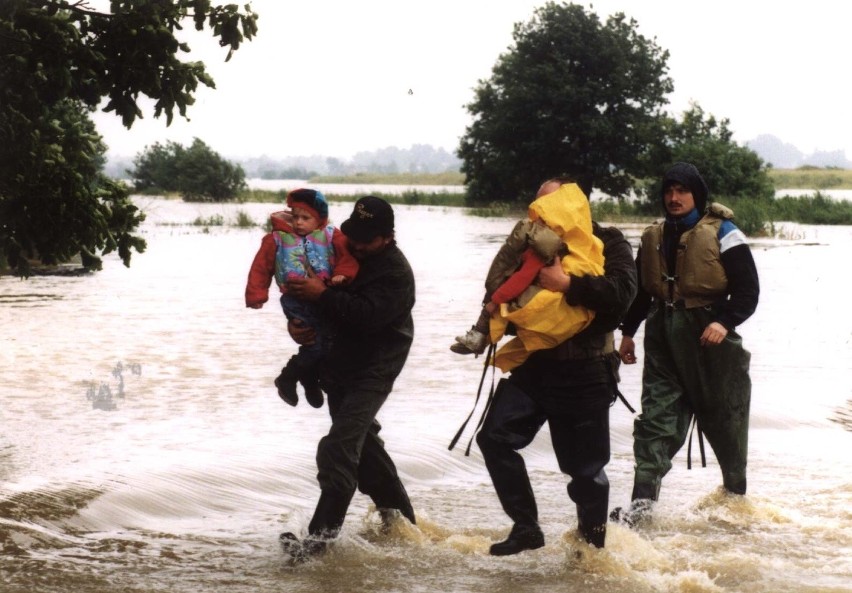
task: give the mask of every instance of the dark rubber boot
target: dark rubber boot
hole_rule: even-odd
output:
[[[617,507],[613,509],[609,516],[610,520],[617,523],[621,523],[631,528],[635,527],[643,523],[647,523],[651,518],[654,504],[658,499],[660,487],[660,481],[658,480],[654,483],[645,482],[635,483],[631,497],[631,503],[628,508]]]
[[[298,402],[298,395],[296,389],[298,376],[295,367],[292,363],[292,359],[282,370],[278,377],[274,380],[274,384],[277,388],[279,397],[288,404],[292,406],[296,406]]]
[[[333,539],[338,535],[344,521],[347,510],[354,492],[347,495],[331,491],[322,491],[313,516],[308,528],[309,536],[314,539]]]
[[[604,548],[606,535],[606,524],[594,525],[588,525],[582,520],[578,520],[578,530],[587,543],[598,548]]]
[[[322,407],[324,400],[324,396],[319,384],[319,380],[317,374],[312,372],[303,372],[299,380],[304,389],[306,401],[314,408],[318,408]]]
[[[322,492],[309,527],[307,536],[301,540],[291,532],[285,532],[279,535],[279,542],[283,550],[295,562],[303,562],[311,558],[322,554],[327,550],[329,542],[337,537],[342,526],[352,495],[348,496],[330,492]]]
[[[492,545],[489,552],[492,556],[499,556],[514,555],[526,550],[532,550],[540,548],[544,546],[544,536],[538,525],[527,525],[515,524],[506,540]]]
[[[741,495],[745,495],[747,487],[746,478],[742,478],[735,481],[733,480],[724,480],[724,486],[727,492],[734,494]]]
[[[617,507],[613,509],[609,516],[613,522],[620,523],[630,528],[633,528],[649,522],[652,516],[654,501],[650,499],[639,498],[632,501],[628,508]]]
[[[296,535],[291,532],[285,532],[279,535],[279,542],[285,554],[289,555],[293,562],[304,562],[327,551],[327,541],[323,539],[319,539],[309,536],[300,541]]]

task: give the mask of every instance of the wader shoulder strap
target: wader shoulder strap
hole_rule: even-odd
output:
[[[453,438],[448,448],[450,451],[454,448],[472,417],[478,404],[482,391],[483,386],[489,367],[492,369],[492,381],[488,397],[482,415],[467,447],[465,452],[465,456],[469,456],[472,443],[474,437],[482,425],[494,394],[495,386],[494,387],[496,370],[493,361],[496,350],[496,344],[490,344],[488,348],[482,374],[476,396],[473,408]]]
[[[689,434],[689,438],[687,454],[687,465],[688,469],[691,469],[692,465],[691,461],[692,437],[693,432],[697,432],[697,438],[698,440],[702,467],[706,467],[706,460],[703,436],[703,434],[698,423],[697,416],[696,418],[694,415]]]

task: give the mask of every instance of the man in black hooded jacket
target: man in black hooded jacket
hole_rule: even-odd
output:
[[[643,233],[636,261],[641,288],[624,320],[619,351],[624,364],[636,364],[633,336],[641,323],[645,322],[642,412],[634,424],[635,474],[630,508],[613,510],[612,518],[633,525],[648,518],[654,502],[658,499],[662,479],[671,468],[671,460],[683,445],[694,417],[720,463],[724,488],[734,494],[745,494],[749,407],[751,385],[748,372],[750,357],[734,329],[753,314],[759,297],[758,273],[744,234],[732,223],[733,212],[719,204],[708,205],[708,187],[696,167],[688,163],[675,163],[663,177],[661,199],[666,211],[665,221],[647,228]]]

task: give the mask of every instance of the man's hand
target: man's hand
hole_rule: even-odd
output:
[[[635,343],[632,337],[628,336],[623,336],[619,348],[619,354],[623,363],[628,364],[635,364],[637,361],[635,354]]]
[[[310,301],[314,301],[318,300],[320,296],[326,289],[326,287],[322,280],[315,277],[307,277],[305,278],[296,278],[290,279],[287,283],[287,291],[290,295],[303,300]]]
[[[560,259],[558,257],[549,265],[544,267],[539,271],[538,278],[538,284],[544,289],[563,293],[568,290],[571,278],[563,271]]]
[[[303,345],[310,345],[314,343],[316,338],[316,333],[314,329],[298,319],[293,319],[288,321],[287,328],[288,332],[293,340],[298,344]]]
[[[700,344],[703,346],[711,345],[711,346],[720,344],[727,335],[728,331],[723,325],[717,322],[711,322],[705,329],[700,339]]]

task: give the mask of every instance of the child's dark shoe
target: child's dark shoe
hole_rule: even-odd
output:
[[[319,381],[315,378],[304,378],[299,381],[305,389],[305,397],[310,406],[315,408],[319,408],[323,405],[324,399],[323,393],[319,385]]]
[[[279,376],[274,380],[274,384],[277,388],[279,397],[285,402],[292,406],[296,406],[298,402],[298,395],[296,390],[297,380],[294,374],[285,367]]]

